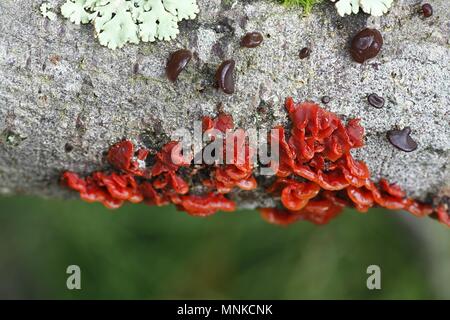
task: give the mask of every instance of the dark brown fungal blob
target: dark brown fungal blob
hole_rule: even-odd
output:
[[[186,66],[192,58],[192,52],[186,49],[181,49],[171,54],[166,67],[166,75],[169,80],[173,82],[175,82],[181,72]]]
[[[371,93],[367,98],[369,104],[374,107],[380,109],[384,106],[385,101],[384,98],[381,97],[374,93]]]
[[[228,94],[233,94],[235,89],[234,76],[235,61],[231,59],[223,62],[222,63],[217,70],[216,75],[216,79],[217,87],[225,93]]]
[[[422,5],[422,12],[424,17],[429,17],[433,15],[433,9],[431,5],[432,4],[426,3]]]
[[[64,147],[65,151],[66,152],[68,153],[72,151],[73,150],[73,146],[69,143],[66,143]]]
[[[324,96],[321,98],[321,102],[324,104],[328,104],[330,101],[331,100],[329,96]]]
[[[241,38],[241,42],[240,43],[241,47],[252,48],[258,47],[263,41],[263,36],[261,33],[257,32],[249,32]]]
[[[402,130],[391,130],[387,132],[387,137],[390,143],[394,146],[400,150],[407,152],[411,152],[417,149],[418,146],[416,142],[410,137],[411,129],[410,127],[406,127]]]
[[[356,34],[352,40],[350,52],[354,60],[359,63],[362,63],[367,60],[376,56],[379,52],[383,44],[383,39],[381,34],[378,30],[374,29],[366,28]]]
[[[139,73],[139,64],[137,63],[136,62],[133,66],[133,74],[136,75]]]
[[[307,47],[305,47],[301,49],[299,53],[299,58],[302,59],[308,58],[310,56],[311,50]]]

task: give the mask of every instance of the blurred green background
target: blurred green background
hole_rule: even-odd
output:
[[[349,298],[388,299],[450,298],[450,230],[431,219],[416,219],[405,213],[374,210],[362,215],[350,209],[327,226],[317,227],[304,221],[286,228],[266,224],[255,211],[241,211],[234,213],[220,213],[210,218],[195,218],[171,208],[153,208],[142,205],[129,205],[115,211],[109,211],[96,204],[87,204],[80,201],[53,201],[27,197],[0,197],[0,298],[63,299],[315,299],[345,299]],[[66,287],[66,267],[73,264],[80,266],[82,275],[82,290],[69,291]],[[380,265],[382,273],[382,290],[371,290],[366,289],[367,267],[373,264]]]

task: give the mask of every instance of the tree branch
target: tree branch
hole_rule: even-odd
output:
[[[192,130],[193,122],[205,115],[215,115],[219,108],[233,116],[237,125],[242,128],[270,128],[287,120],[283,105],[284,99],[289,96],[301,101],[308,99],[319,102],[324,95],[332,98],[325,108],[347,118],[361,118],[366,131],[366,146],[354,153],[355,158],[363,160],[369,165],[375,181],[382,177],[399,184],[411,196],[422,200],[450,197],[449,153],[450,149],[450,71],[449,24],[450,8],[446,0],[435,0],[433,4],[435,14],[426,20],[416,12],[419,1],[398,1],[386,17],[369,19],[364,15],[340,18],[330,2],[317,6],[309,16],[303,18],[298,12],[266,1],[238,1],[232,6],[222,4],[219,0],[199,0],[201,12],[197,20],[181,23],[181,34],[176,41],[133,45],[115,51],[99,46],[91,25],[75,26],[59,15],[56,21],[47,20],[38,12],[41,1],[16,0],[0,2],[0,192],[13,194],[22,193],[56,197],[70,194],[57,184],[61,172],[68,170],[86,174],[106,167],[104,152],[122,137],[156,149],[169,140],[173,131],[181,126]],[[352,61],[348,51],[349,39],[366,25],[379,29],[385,39],[380,56],[361,65]],[[232,95],[226,95],[213,88],[215,70],[222,61],[229,58],[236,60],[236,92]],[[175,83],[166,80],[164,67],[169,54],[179,48],[188,48],[195,53],[194,58]],[[412,137],[420,144],[416,151],[407,154],[396,149],[386,140],[386,131],[401,127],[412,127]],[[235,194],[241,207],[269,206],[272,200],[261,190]],[[239,39],[247,31],[258,31],[264,34],[264,43],[256,49],[239,48]],[[374,92],[386,99],[385,108],[377,109],[367,104],[367,96]],[[310,58],[300,60],[297,56],[302,47],[312,48]]]

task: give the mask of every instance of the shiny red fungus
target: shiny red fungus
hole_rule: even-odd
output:
[[[394,210],[405,210],[418,217],[433,216],[445,225],[450,226],[450,216],[447,204],[432,205],[409,198],[401,187],[382,178],[376,183],[372,181],[369,169],[364,162],[353,158],[351,151],[364,145],[364,131],[359,119],[349,119],[346,124],[335,114],[324,109],[314,102],[295,103],[292,98],[287,98],[285,106],[291,121],[290,130],[278,125],[267,138],[270,144],[278,144],[277,163],[271,162],[275,175],[274,181],[264,190],[279,202],[277,208],[260,208],[261,216],[270,223],[285,225],[304,220],[320,225],[325,224],[340,214],[344,207],[352,207],[361,212],[365,212],[370,208],[376,206]],[[223,151],[226,162],[208,165],[194,166],[191,158],[183,154],[180,141],[168,141],[154,156],[144,147],[138,148],[130,140],[124,140],[110,147],[106,158],[111,167],[103,171],[94,172],[85,177],[69,171],[62,173],[61,183],[80,194],[80,198],[88,202],[100,202],[108,208],[115,209],[126,203],[142,203],[159,206],[171,204],[193,216],[208,216],[220,211],[235,211],[236,205],[228,194],[238,189],[244,191],[258,188],[253,157],[255,151],[244,138],[244,131],[235,128],[233,118],[222,112],[215,118],[203,117],[203,131],[215,129],[223,133],[232,133],[236,143],[229,149],[224,139]],[[392,144],[403,149],[412,149],[416,147],[409,136],[410,131],[406,128],[387,135]],[[193,180],[197,181],[195,192],[191,188]]]

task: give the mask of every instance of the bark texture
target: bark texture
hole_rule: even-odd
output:
[[[98,45],[91,25],[76,26],[59,15],[56,21],[47,20],[39,12],[40,0],[0,0],[0,193],[22,193],[46,196],[64,196],[71,194],[57,185],[61,172],[69,170],[85,174],[107,167],[103,154],[111,145],[123,138],[157,149],[169,140],[173,131],[180,127],[192,129],[193,122],[205,115],[216,115],[219,106],[234,117],[237,126],[244,128],[269,128],[288,121],[283,106],[284,97],[291,96],[300,101],[308,99],[319,102],[323,95],[331,96],[331,102],[324,107],[346,118],[361,118],[366,131],[366,146],[354,153],[355,158],[364,160],[370,166],[375,181],[382,177],[398,183],[412,196],[422,200],[444,199],[450,195],[449,154],[450,148],[450,7],[447,0],[433,0],[434,15],[426,20],[418,11],[420,0],[396,0],[390,13],[381,18],[371,18],[363,14],[342,18],[338,16],[332,3],[328,1],[316,7],[310,15],[303,17],[298,9],[290,10],[268,1],[238,1],[198,0],[201,12],[197,20],[181,23],[181,34],[175,41],[127,45],[122,49],[114,51]],[[353,35],[366,26],[379,28],[384,38],[384,46],[379,56],[361,65],[352,61],[348,51],[349,42]],[[228,57],[236,60],[236,94],[229,96],[219,92],[212,87],[217,66]],[[195,52],[194,58],[175,84],[166,80],[164,67],[169,53],[180,48],[188,48]],[[412,136],[420,146],[415,152],[407,153],[395,149],[386,139],[387,129],[412,127]],[[242,207],[269,206],[272,200],[260,191],[233,194]],[[265,37],[263,45],[255,49],[239,48],[239,38],[248,31],[261,31]],[[386,98],[385,108],[379,110],[369,106],[365,97],[372,92]],[[297,56],[302,47],[311,47],[311,57],[301,60]],[[58,6],[64,1],[48,1]]]

